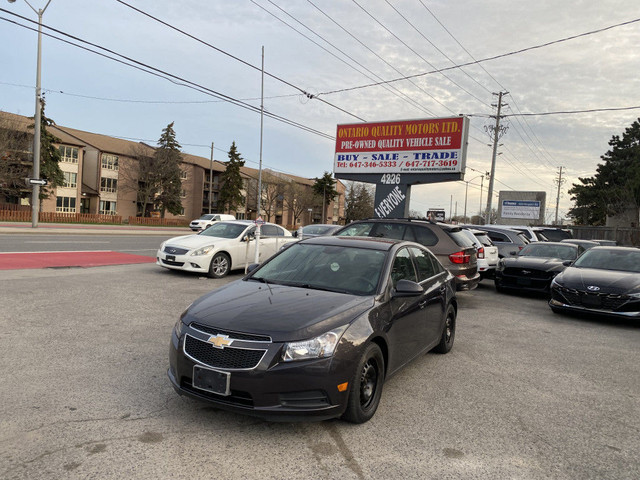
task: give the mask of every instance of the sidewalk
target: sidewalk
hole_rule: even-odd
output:
[[[165,227],[134,225],[116,225],[82,224],[44,223],[39,223],[37,227],[33,228],[31,222],[0,222],[0,234],[61,234],[112,235],[170,235],[174,234],[176,236],[194,233],[189,227]]]

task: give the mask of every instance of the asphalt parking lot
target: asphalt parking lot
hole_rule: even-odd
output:
[[[166,375],[170,331],[182,310],[199,296],[240,275],[217,281],[165,270],[150,264],[99,267],[4,271],[0,273],[0,348],[4,367],[0,375],[0,479],[103,478],[107,479],[214,478],[441,479],[640,479],[640,347],[640,325],[589,320],[553,315],[542,298],[499,295],[486,280],[476,291],[461,293],[456,343],[450,355],[426,354],[386,382],[379,410],[370,422],[357,426],[336,420],[319,423],[273,423],[225,412],[174,394]]]

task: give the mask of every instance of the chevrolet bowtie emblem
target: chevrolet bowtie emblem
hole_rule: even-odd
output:
[[[212,344],[215,348],[219,348],[221,349],[232,344],[233,340],[230,340],[228,335],[221,335],[219,334],[215,336],[210,336],[210,337],[207,341],[207,342]]]

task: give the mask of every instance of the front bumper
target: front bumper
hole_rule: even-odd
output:
[[[193,347],[184,347],[188,335],[191,346],[195,340],[203,343],[202,347],[216,348],[205,342],[209,334],[187,327],[180,338],[173,333],[170,348],[168,376],[177,393],[213,404],[221,409],[274,421],[318,421],[341,416],[345,409],[349,389],[339,392],[337,386],[352,380],[354,365],[332,358],[293,362],[280,362],[283,343],[262,343],[234,340],[232,349],[264,349],[264,354],[254,368],[219,368],[209,360],[199,361],[205,357],[193,358]],[[225,396],[199,389],[193,385],[193,370],[194,364],[230,373],[229,394]]]
[[[551,298],[548,305],[555,310],[562,310],[568,312],[594,314],[592,315],[620,318],[625,318],[640,319],[640,300],[626,299],[619,295],[597,294],[593,294],[565,288],[559,288],[555,285],[551,289]]]
[[[495,283],[497,287],[522,291],[536,292],[545,294],[549,292],[551,282],[556,274],[548,274],[545,272],[534,272],[529,276],[516,275],[496,269],[494,276]]]
[[[186,254],[184,255],[168,255],[158,249],[156,256],[156,264],[162,267],[170,269],[178,270],[201,273],[206,273],[209,271],[209,267],[211,260],[211,256],[194,256]]]

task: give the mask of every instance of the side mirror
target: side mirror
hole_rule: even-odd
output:
[[[403,297],[416,296],[420,295],[424,293],[424,289],[417,283],[410,280],[402,279],[397,282],[396,287],[392,295],[394,297]]]
[[[247,272],[245,273],[250,273],[255,270],[255,269],[259,267],[260,264],[258,263],[252,263],[247,266]]]
[[[516,251],[510,251],[510,253],[509,251],[510,255],[515,256],[519,253]]]
[[[562,262],[562,265],[566,267],[571,266],[573,264],[573,260],[566,260]]]

